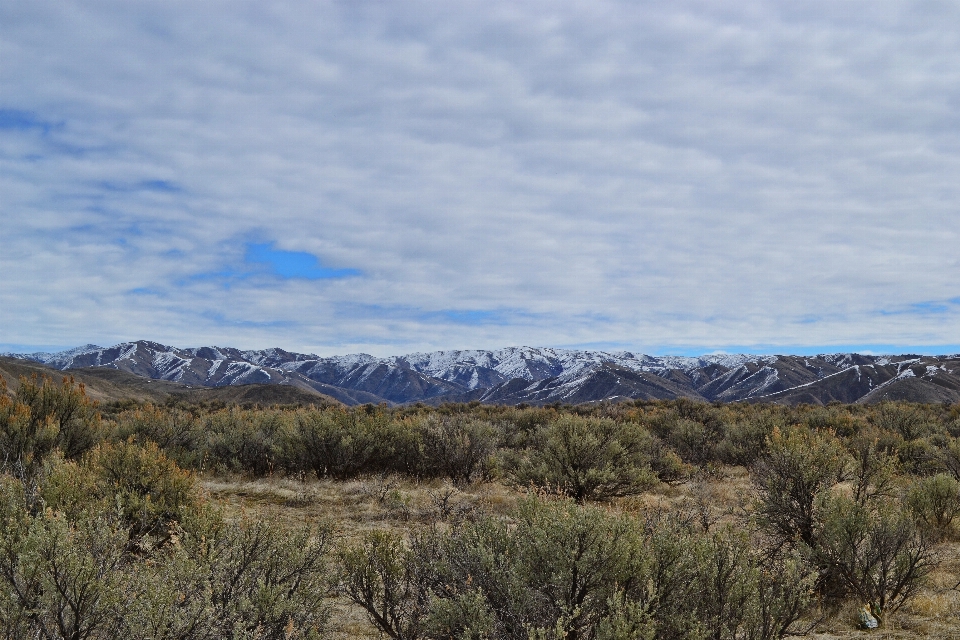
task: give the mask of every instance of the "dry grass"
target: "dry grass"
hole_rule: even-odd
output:
[[[417,482],[397,476],[374,476],[350,481],[318,480],[306,478],[264,478],[253,480],[240,478],[206,477],[201,480],[201,485],[224,509],[228,516],[244,513],[256,513],[293,522],[325,522],[333,524],[340,536],[350,538],[363,531],[388,528],[407,530],[412,526],[422,526],[468,510],[480,509],[491,513],[503,513],[512,508],[519,495],[503,485],[492,483],[456,487],[446,482]]]
[[[385,529],[408,532],[476,509],[495,514],[508,513],[523,493],[497,482],[456,487],[445,481],[417,482],[397,476],[377,476],[348,481],[274,477],[251,480],[240,477],[206,476],[200,482],[229,518],[245,513],[273,517],[295,524],[324,522],[333,525],[338,543],[344,543],[371,529]],[[816,640],[866,638],[898,640],[922,638],[960,639],[960,590],[952,588],[960,581],[960,542],[952,541],[939,545],[940,562],[920,593],[898,612],[888,618],[883,629],[864,631],[856,629],[858,604],[853,603],[824,617],[809,637]],[[637,514],[648,509],[684,509],[711,526],[736,523],[751,509],[751,486],[746,469],[732,466],[678,485],[661,485],[643,495],[611,501],[610,509]],[[362,610],[338,598],[334,603],[332,638],[380,638]]]

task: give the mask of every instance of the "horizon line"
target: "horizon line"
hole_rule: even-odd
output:
[[[525,344],[511,345],[492,348],[447,348],[428,350],[415,350],[371,357],[384,358],[396,357],[418,353],[432,353],[458,351],[494,351],[513,348],[550,349],[573,351],[595,351],[608,353],[627,352],[636,356],[701,358],[721,355],[766,357],[773,356],[800,356],[841,355],[846,354],[878,357],[891,356],[948,356],[960,354],[960,345],[895,345],[883,343],[847,344],[811,346],[789,345],[738,345],[693,347],[669,346],[652,349],[639,349],[623,343],[611,342],[593,342],[551,346],[532,346]],[[317,355],[311,350],[302,351],[297,349],[276,346],[259,348],[246,348],[208,344],[192,347],[181,347],[156,340],[141,339],[119,341],[105,347],[91,343],[73,346],[45,344],[0,343],[0,355],[8,356],[53,355],[87,347],[103,349],[139,342],[147,342],[179,349],[197,349],[207,347],[236,349],[240,351],[261,351],[277,349],[301,355]],[[347,348],[340,352],[317,357],[331,357],[357,355],[372,355],[363,351],[351,351]]]

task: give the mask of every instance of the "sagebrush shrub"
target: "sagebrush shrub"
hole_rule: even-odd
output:
[[[802,426],[782,430],[775,429],[768,440],[767,453],[754,464],[751,477],[758,494],[756,510],[761,522],[778,540],[780,544],[792,544],[795,540],[812,547],[815,543],[819,504],[818,498],[843,478],[850,467],[850,458],[839,440],[830,432],[814,432]]]
[[[4,456],[0,462],[8,466],[15,463],[31,468],[40,464],[55,449],[60,449],[67,458],[79,457],[103,438],[101,418],[96,408],[96,404],[86,396],[84,385],[75,383],[72,378],[65,377],[59,385],[47,377],[20,378],[20,385],[12,399],[0,392],[0,450]]]
[[[618,423],[613,420],[564,416],[538,430],[531,438],[529,447],[511,471],[515,483],[519,485],[531,485],[560,493],[580,501],[632,495],[641,493],[657,483],[657,478],[650,465],[651,436],[642,426],[634,423]]]
[[[911,488],[907,496],[907,503],[920,523],[938,538],[950,533],[955,518],[960,514],[960,483],[950,475],[942,473],[936,475],[920,479]]]
[[[844,496],[832,495],[821,498],[821,516],[816,544],[811,551],[825,578],[829,578],[833,587],[843,589],[838,593],[828,593],[832,597],[854,597],[860,602],[869,603],[875,614],[881,616],[897,609],[919,589],[925,576],[931,570],[934,558],[929,538],[919,531],[909,513],[904,512],[895,502],[886,500],[873,503],[858,503]]]

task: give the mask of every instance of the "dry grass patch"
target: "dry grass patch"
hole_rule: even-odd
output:
[[[241,513],[266,515],[296,522],[331,522],[342,536],[349,538],[358,533],[374,529],[392,529],[405,532],[412,526],[424,526],[440,520],[459,517],[477,509],[491,513],[504,513],[512,509],[521,493],[498,483],[475,484],[458,487],[444,481],[421,482],[398,476],[374,476],[348,481],[291,477],[271,477],[254,479],[222,476],[201,477],[201,485],[224,510],[228,517],[235,517]]]

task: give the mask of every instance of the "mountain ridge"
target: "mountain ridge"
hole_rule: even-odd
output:
[[[614,352],[530,347],[509,347],[493,350],[455,350],[417,353],[379,358],[366,354],[323,357],[278,349],[248,350],[215,346],[180,348],[143,340],[104,347],[91,344],[55,353],[3,354],[8,357],[31,361],[62,371],[92,367],[116,369],[154,380],[162,380],[198,387],[218,387],[254,384],[289,385],[329,396],[347,404],[381,403],[396,404],[474,401],[504,404],[550,404],[686,397],[709,402],[780,402],[785,403],[872,402],[890,399],[960,403],[960,354],[939,356],[900,355],[876,356],[851,353],[824,354],[813,356],[724,354],[698,356],[653,356],[625,351]]]

